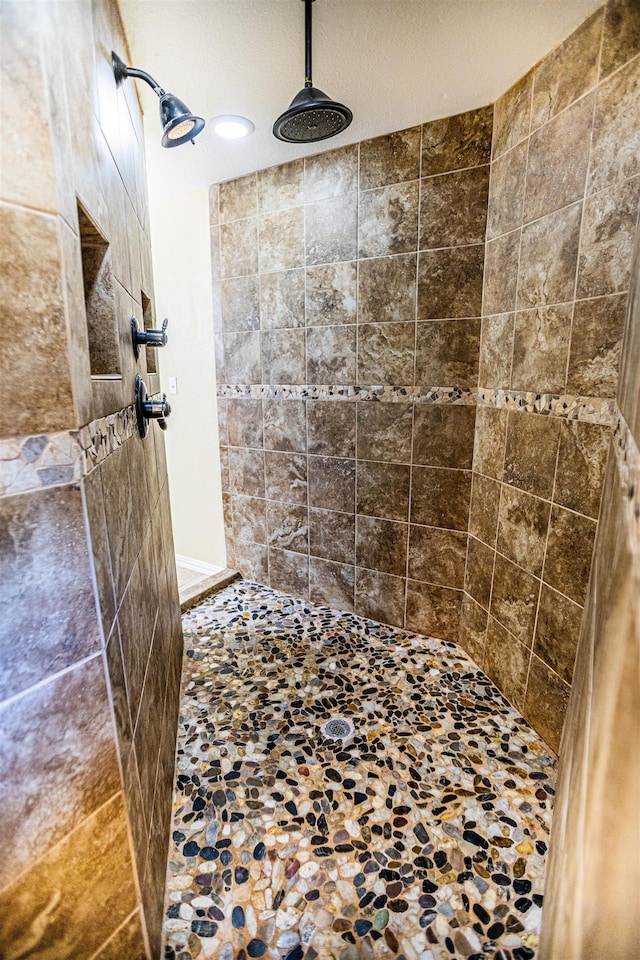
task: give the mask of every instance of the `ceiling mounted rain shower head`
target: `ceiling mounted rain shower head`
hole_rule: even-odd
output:
[[[282,141],[303,143],[319,141],[333,136],[345,130],[350,124],[353,118],[351,110],[343,104],[332,100],[321,90],[313,86],[312,79],[312,4],[313,0],[305,0],[305,86],[294,98],[288,108],[275,122],[273,128],[273,135]]]
[[[194,138],[202,131],[206,122],[200,117],[193,115],[182,101],[172,94],[166,93],[154,79],[146,72],[126,65],[116,53],[112,51],[112,66],[117,86],[121,85],[127,77],[140,78],[150,85],[159,98],[160,118],[163,130],[163,134],[161,142],[163,147],[173,147],[189,141],[193,142]]]

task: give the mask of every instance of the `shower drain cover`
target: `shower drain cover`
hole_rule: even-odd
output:
[[[352,723],[346,719],[340,718],[331,718],[321,726],[321,730],[324,736],[330,739],[345,741],[353,737],[355,731]]]

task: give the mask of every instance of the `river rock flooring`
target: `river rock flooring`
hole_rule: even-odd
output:
[[[184,615],[185,654],[165,923],[165,960],[239,960],[261,957],[289,960],[365,960],[381,957],[427,960],[463,959],[528,960],[536,955],[555,774],[555,756],[459,647],[330,610],[240,579]],[[346,737],[332,740],[323,724],[337,718]]]

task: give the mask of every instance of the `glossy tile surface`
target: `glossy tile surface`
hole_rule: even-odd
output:
[[[186,651],[165,925],[166,959],[276,957],[297,960],[397,957],[535,957],[537,944],[554,779],[554,759],[540,740],[458,646],[402,632],[241,581],[184,616]],[[354,736],[345,742],[325,737],[321,726],[333,716],[353,724]]]

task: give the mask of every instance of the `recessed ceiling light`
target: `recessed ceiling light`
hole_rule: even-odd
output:
[[[230,139],[239,139],[250,135],[255,129],[254,124],[246,118],[236,115],[222,115],[214,118],[211,122],[215,133],[219,136]]]

